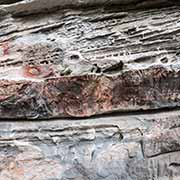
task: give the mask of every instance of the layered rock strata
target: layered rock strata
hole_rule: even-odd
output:
[[[180,114],[179,110],[180,104],[180,20],[180,9],[178,1],[160,0],[83,0],[79,1],[59,0],[0,0],[0,134],[0,180],[149,180],[178,180],[180,176],[180,144],[179,140]]]
[[[45,14],[32,15],[21,17],[15,17],[11,15],[2,16],[0,40],[1,42],[0,48],[1,52],[0,63],[1,72],[0,73],[1,84],[0,91],[0,112],[1,118],[52,118],[73,116],[76,117],[83,117],[112,112],[116,111],[149,110],[161,108],[173,108],[179,106],[179,59],[180,33],[179,19],[180,11],[179,6],[157,9],[123,11],[99,9],[81,10],[70,10],[65,9]],[[14,5],[18,6],[22,3],[15,3]]]

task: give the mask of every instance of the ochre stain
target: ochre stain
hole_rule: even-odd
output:
[[[49,66],[41,66],[31,65],[27,65],[23,67],[23,74],[25,77],[34,78],[38,79],[45,78],[52,76],[54,73],[53,74],[53,69]]]
[[[0,45],[3,49],[3,56],[8,55],[9,55],[9,46],[8,42],[7,42],[0,44]]]

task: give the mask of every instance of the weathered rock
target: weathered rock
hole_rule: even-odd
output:
[[[180,145],[179,140],[179,118],[180,114],[179,111],[171,111],[167,112],[159,112],[155,114],[151,113],[147,114],[126,115],[104,116],[96,118],[80,120],[63,120],[32,122],[27,121],[19,122],[12,122],[2,121],[0,124],[0,144],[1,148],[0,153],[0,179],[4,180],[13,179],[21,180],[22,179],[29,180],[33,178],[36,180],[47,180],[54,179],[63,180],[78,179],[86,180],[88,179],[93,180],[97,179],[102,180],[114,180],[118,179],[125,180],[151,180],[155,179],[162,180],[177,179],[180,177],[179,164],[180,161],[179,156]]]
[[[14,81],[7,81],[1,80],[0,89],[1,94],[0,105],[0,117],[3,118],[45,118],[72,117],[85,117],[94,115],[120,111],[150,110],[154,109],[178,107],[180,103],[179,89],[180,85],[178,79],[180,78],[180,74],[179,70],[175,71],[175,70],[162,67],[152,67],[144,70],[135,70],[127,71],[119,75],[108,76],[102,75],[99,76],[95,75],[91,75],[71,77],[62,77],[49,79],[40,82]]]
[[[109,180],[180,180],[180,161],[179,157],[180,145],[179,138],[180,114],[179,110],[180,104],[180,50],[180,25],[179,21],[180,13],[179,1],[159,0],[84,0],[80,1],[56,0],[0,0],[0,121],[0,180]]]
[[[121,9],[125,9],[146,8],[155,7],[170,6],[179,4],[178,1],[172,0],[171,1],[167,0],[155,0],[157,1],[149,0],[80,0],[82,1],[76,0],[72,0],[74,1],[68,0],[51,0],[51,3],[49,3],[49,0],[4,0],[1,2],[0,0],[1,7],[5,9],[10,13],[14,15],[18,15],[20,16],[29,14],[33,14],[43,12],[51,11],[55,9],[62,8],[66,8],[70,7],[73,8],[77,8],[86,7],[86,8],[94,6],[102,6],[106,7],[113,6],[117,6]]]
[[[1,118],[48,118],[67,117],[71,116],[78,117],[83,117],[112,112],[117,111],[149,110],[161,108],[171,108],[179,106],[179,55],[180,37],[179,16],[180,14],[179,7],[170,7],[157,10],[157,9],[142,11],[114,12],[101,9],[101,12],[94,10],[82,11],[84,10],[66,10],[56,11],[47,15],[36,15],[35,21],[29,16],[12,18],[8,16],[2,21],[1,32],[1,52],[0,63],[1,71],[0,75],[1,83],[1,91],[0,112]],[[19,2],[15,5],[19,6]]]

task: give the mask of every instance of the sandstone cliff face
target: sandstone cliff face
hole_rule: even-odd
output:
[[[97,1],[89,0],[76,1],[50,0],[0,0],[0,128],[0,180],[83,180],[178,180],[180,176],[180,162],[179,157],[180,153],[179,130],[180,85],[179,81],[180,75],[180,9],[178,1],[159,0],[155,1],[147,0],[113,0],[109,1],[101,0]]]

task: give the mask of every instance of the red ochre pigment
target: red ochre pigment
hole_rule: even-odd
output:
[[[9,53],[9,46],[7,42],[0,44],[0,47],[4,48],[3,49],[3,56],[10,54]]]
[[[28,66],[23,66],[23,74],[25,77],[34,78],[38,79],[45,78],[52,76],[53,76],[54,72],[53,74],[53,69],[51,67],[47,66],[43,66],[27,65]]]

